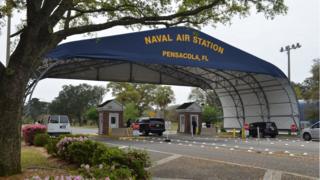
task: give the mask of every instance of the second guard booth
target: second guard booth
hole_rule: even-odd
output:
[[[121,104],[117,101],[113,99],[114,100],[109,100],[99,105],[98,105],[97,109],[99,113],[99,134],[104,135],[111,135],[112,129],[115,129],[124,128],[123,119],[123,111],[124,109],[122,104]]]
[[[201,106],[194,102],[187,102],[189,103],[185,103],[176,108],[176,110],[178,113],[178,133],[182,133],[191,134],[191,133],[195,134],[200,134],[201,132],[202,121],[201,117],[201,113],[202,111]],[[194,133],[192,131],[192,121],[195,121],[196,123],[196,132]]]

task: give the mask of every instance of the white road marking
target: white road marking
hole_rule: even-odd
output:
[[[217,147],[216,145],[215,149],[219,149],[218,145]]]
[[[294,156],[294,154],[290,153],[289,156]]]
[[[285,145],[286,146],[288,146],[287,142]]]
[[[304,145],[302,144],[299,146],[304,147]]]
[[[235,148],[230,148],[231,151],[235,150],[233,149]]]
[[[269,154],[273,154],[274,153],[270,151]]]
[[[267,149],[266,147],[265,151],[269,151],[268,147]]]
[[[201,145],[201,148],[204,148],[204,145]]]
[[[129,147],[127,146],[122,146],[118,147],[118,149],[124,149]]]
[[[281,180],[282,172],[280,171],[271,170],[267,170],[263,178],[263,180]]]
[[[286,150],[286,151],[283,152],[287,154],[289,153],[290,153],[290,152]]]
[[[157,166],[167,163],[178,158],[182,157],[182,155],[176,154],[173,155],[168,157],[157,161],[155,162],[154,163],[151,167],[147,168],[149,169],[154,167]]]
[[[253,151],[249,149],[248,152],[252,152]]]
[[[248,149],[252,149],[251,150],[255,148],[251,147]]]
[[[302,154],[305,155],[305,156],[309,154],[305,152]]]

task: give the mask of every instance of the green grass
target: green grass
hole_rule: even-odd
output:
[[[28,147],[26,146],[22,148],[21,155],[21,163],[22,169],[30,168],[35,167],[56,167],[59,166],[49,161],[48,160],[47,156],[38,148],[32,147]]]

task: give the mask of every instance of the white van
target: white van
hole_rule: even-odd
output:
[[[47,130],[48,134],[52,135],[69,134],[71,133],[70,122],[68,116],[64,115],[51,115],[48,117],[47,126]]]

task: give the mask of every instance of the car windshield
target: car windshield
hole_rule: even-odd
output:
[[[311,127],[314,128],[319,128],[319,122],[315,124]]]
[[[69,123],[69,121],[68,116],[60,116],[60,123]]]
[[[59,116],[55,115],[51,116],[50,115],[49,120],[50,118],[49,123],[59,123]]]

